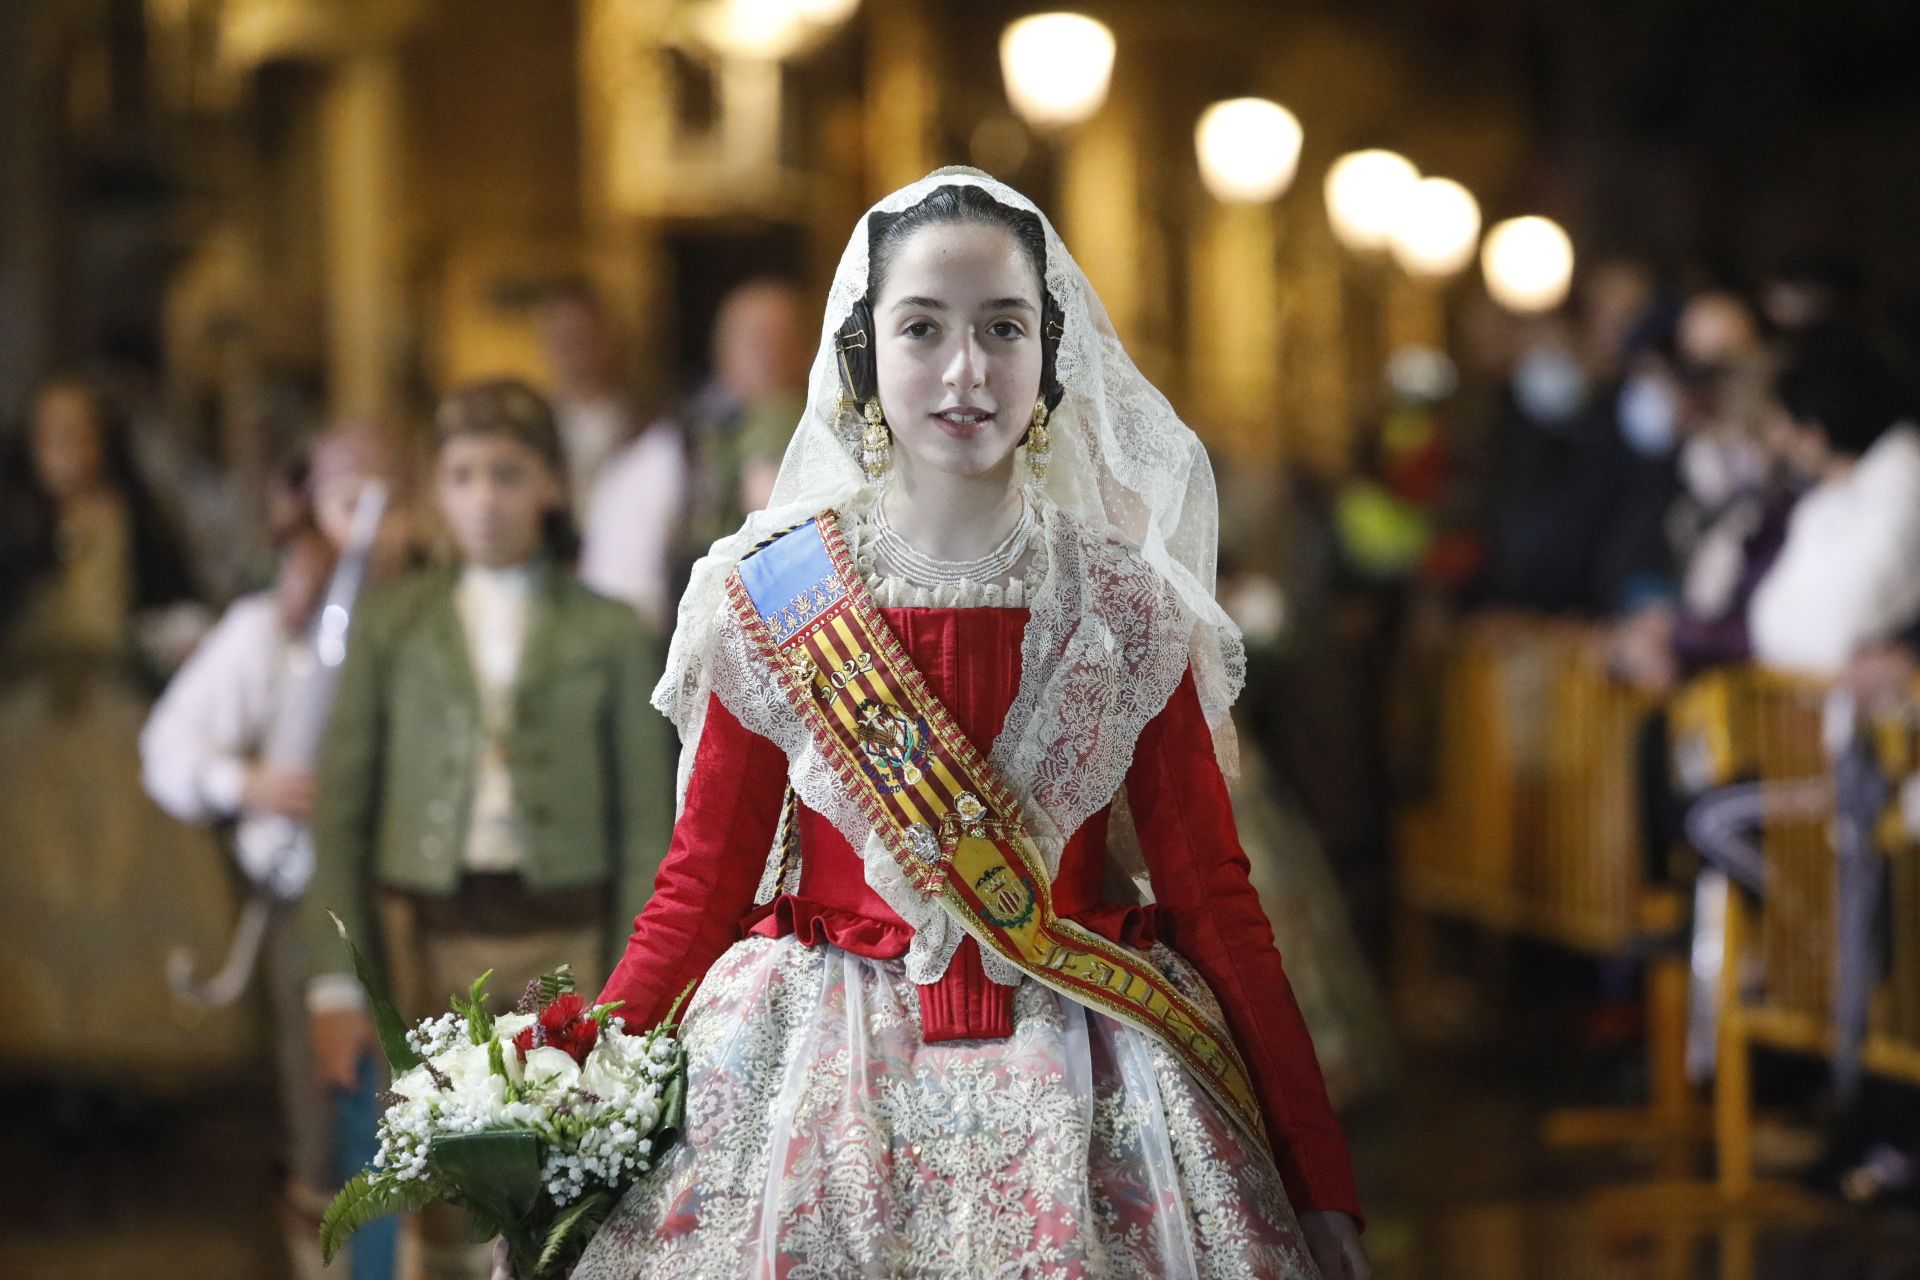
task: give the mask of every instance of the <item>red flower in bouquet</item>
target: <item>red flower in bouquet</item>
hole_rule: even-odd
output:
[[[523,1029],[515,1036],[514,1043],[523,1058],[533,1047],[550,1046],[566,1052],[578,1063],[584,1064],[599,1035],[599,1024],[589,1016],[587,1003],[577,994],[565,993],[558,996],[541,1011],[535,1024]]]

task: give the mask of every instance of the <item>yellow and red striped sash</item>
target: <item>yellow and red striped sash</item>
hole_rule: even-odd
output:
[[[950,911],[973,937],[1038,982],[1149,1034],[1173,1052],[1264,1150],[1266,1139],[1251,1078],[1226,1029],[1170,983],[1146,957],[1055,915],[1046,866],[1027,835],[1019,803],[990,762],[959,730],[891,631],[847,553],[835,513],[830,510],[756,547],[728,580],[729,601],[760,656],[846,790],[912,883]]]

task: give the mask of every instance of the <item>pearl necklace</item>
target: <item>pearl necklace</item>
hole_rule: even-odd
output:
[[[1032,505],[1023,500],[1020,518],[1001,544],[981,558],[964,561],[935,560],[915,550],[891,526],[882,503],[875,503],[876,549],[903,577],[927,587],[949,587],[965,582],[992,583],[1006,575],[1027,551],[1037,524]]]

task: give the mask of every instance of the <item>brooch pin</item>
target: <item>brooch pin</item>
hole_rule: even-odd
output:
[[[936,865],[940,862],[942,854],[933,830],[926,823],[913,823],[906,830],[906,839],[910,850],[918,861],[929,865]]]

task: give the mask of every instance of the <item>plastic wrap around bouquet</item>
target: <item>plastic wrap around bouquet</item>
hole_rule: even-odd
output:
[[[408,1030],[359,951],[346,940],[393,1077],[380,1125],[375,1161],[343,1187],[322,1218],[320,1245],[328,1263],[354,1231],[377,1218],[446,1200],[470,1214],[478,1238],[500,1237],[515,1280],[547,1280],[565,1275],[633,1180],[653,1166],[677,1137],[684,1111],[685,1055],[673,1034],[679,1003],[655,1029],[630,1034],[613,1004],[587,1006],[565,968],[529,984],[514,1013],[492,1017],[487,1010],[486,974],[474,982],[465,998],[453,997],[450,1012]]]

